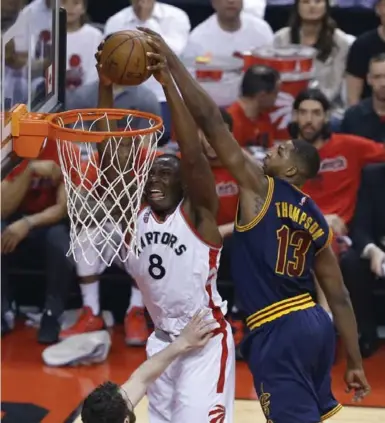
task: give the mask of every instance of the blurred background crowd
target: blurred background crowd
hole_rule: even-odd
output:
[[[166,2],[151,0],[116,0],[108,2],[100,0],[61,0],[61,6],[67,10],[67,35],[66,110],[98,107],[97,88],[98,80],[94,55],[100,42],[112,32],[146,26],[160,33],[222,109],[223,116],[238,143],[258,160],[275,142],[284,142],[294,136],[317,142],[321,158],[321,168],[318,177],[303,188],[321,208],[334,232],[334,245],[358,320],[361,351],[366,358],[374,353],[385,334],[385,0],[171,0]],[[66,254],[69,248],[69,235],[65,197],[55,143],[49,141],[39,160],[18,167],[2,181],[1,191],[2,245],[2,335],[12,331],[17,313],[23,314],[28,323],[38,326],[38,342],[50,344],[70,335],[98,330],[114,322],[124,322],[126,344],[144,345],[151,329],[139,291],[117,265],[107,269],[99,264],[82,270]],[[229,258],[238,191],[236,183],[210,151],[206,150],[215,176],[220,204],[218,224],[225,241],[219,272],[219,289],[231,305],[228,317],[238,345],[244,335],[243,315],[233,295]],[[40,79],[50,50],[51,0],[1,0],[3,33],[30,16],[40,35],[31,65],[36,97],[40,89],[47,89]],[[161,87],[151,78],[139,87],[114,87],[115,107],[154,113],[163,117],[166,130],[159,146],[166,151],[176,151],[169,111]],[[5,107],[27,102],[23,70],[25,39],[21,36],[5,47]],[[322,292],[318,290],[313,293],[321,305],[329,310]],[[81,307],[80,315],[67,312]],[[105,315],[100,310],[112,311]]]

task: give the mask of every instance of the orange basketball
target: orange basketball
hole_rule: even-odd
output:
[[[146,69],[149,62],[146,53],[152,50],[146,41],[145,36],[141,31],[121,31],[113,34],[108,37],[104,44],[100,59],[102,67],[102,71],[113,83],[121,85],[138,85],[144,82],[151,76],[151,72]]]

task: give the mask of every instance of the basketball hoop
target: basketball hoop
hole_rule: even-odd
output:
[[[136,238],[137,216],[140,211],[144,189],[149,171],[156,155],[157,144],[164,131],[162,119],[156,115],[138,111],[118,109],[90,109],[74,110],[53,114],[29,113],[24,105],[19,105],[12,111],[11,122],[11,132],[13,139],[13,150],[17,156],[28,159],[34,159],[38,157],[47,139],[56,139],[59,160],[63,175],[67,197],[67,206],[70,223],[70,249],[67,255],[73,255],[76,262],[82,258],[90,265],[103,261],[107,266],[111,265],[118,255],[121,261],[126,261],[128,257],[127,250],[136,251]],[[131,129],[137,119],[146,121],[146,129]],[[119,121],[120,131],[110,131],[110,121]],[[95,143],[104,142],[102,157],[96,153]],[[96,127],[99,120],[104,120],[104,125],[108,130],[99,132]],[[74,143],[80,143],[79,149]],[[111,181],[111,174],[116,176]],[[124,158],[121,152],[125,150]]]

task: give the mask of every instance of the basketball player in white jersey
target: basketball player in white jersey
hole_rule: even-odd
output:
[[[137,231],[139,254],[137,259],[133,254],[127,264],[127,270],[134,278],[143,295],[144,302],[156,328],[147,341],[147,354],[149,358],[161,351],[180,335],[182,329],[199,309],[210,310],[209,318],[213,318],[218,322],[213,337],[201,351],[188,354],[174,361],[167,369],[148,389],[150,423],[181,422],[185,423],[208,422],[232,423],[235,382],[235,352],[230,326],[224,318],[228,307],[217,292],[216,279],[222,241],[216,222],[218,202],[213,174],[200,144],[196,142],[198,135],[197,128],[178,92],[168,70],[159,55],[154,54],[151,59],[158,63],[152,68],[154,75],[162,85],[171,111],[174,126],[181,152],[182,160],[172,155],[163,155],[156,158],[150,171],[145,193],[148,206],[143,209],[138,216]],[[111,183],[117,176],[107,174],[106,178]],[[105,96],[111,99],[109,107],[113,107],[112,96]],[[119,151],[119,162],[125,153]],[[105,79],[99,69],[101,83]]]

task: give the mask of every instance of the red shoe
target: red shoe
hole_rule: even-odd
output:
[[[244,337],[245,332],[245,328],[244,324],[242,320],[236,320],[230,317],[229,316],[228,321],[232,329],[233,336],[236,349],[239,346],[242,341]]]
[[[77,322],[72,326],[67,329],[60,332],[59,338],[62,340],[74,335],[96,331],[105,329],[104,321],[102,317],[93,315],[91,308],[87,307],[84,307],[82,312]]]
[[[125,341],[128,346],[141,346],[145,345],[148,338],[149,334],[147,323],[145,316],[145,309],[140,307],[132,307],[132,309],[127,313],[124,321],[125,333]]]

